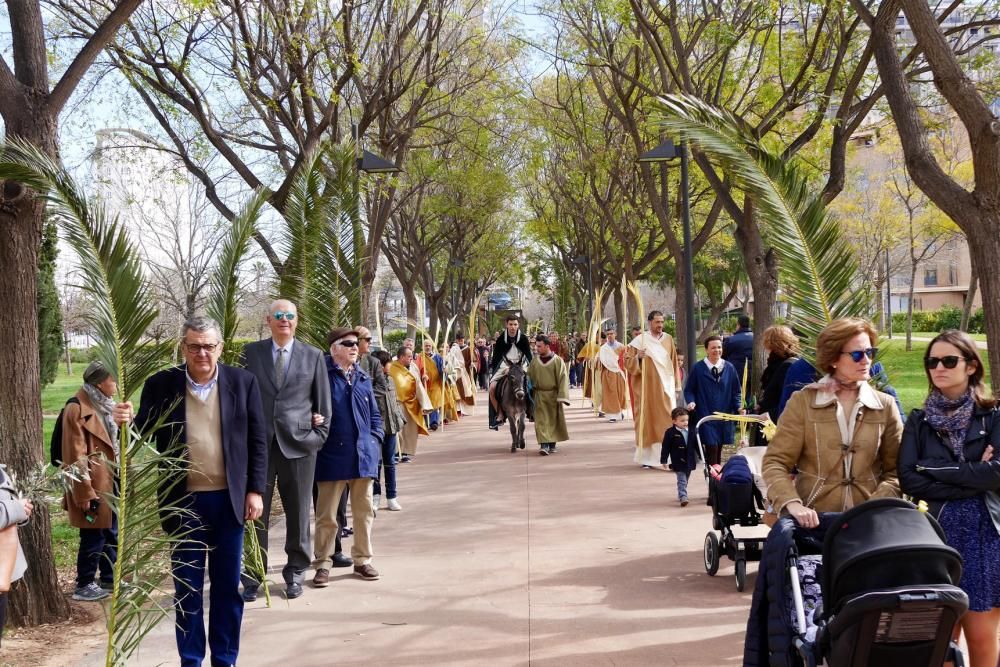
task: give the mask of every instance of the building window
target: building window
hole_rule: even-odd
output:
[[[948,269],[949,285],[953,286],[957,284],[957,267],[954,263],[950,264]]]
[[[925,269],[924,274],[924,286],[937,286],[938,282],[937,267]]]

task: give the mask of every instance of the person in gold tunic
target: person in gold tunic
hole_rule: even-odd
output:
[[[411,371],[412,352],[409,348],[403,347],[398,352],[396,360],[389,364],[388,373],[394,383],[398,401],[406,414],[406,423],[399,432],[399,451],[402,459],[409,460],[416,452],[418,435],[428,435],[423,415],[423,408],[421,400],[420,377]]]
[[[600,347],[598,368],[601,378],[601,393],[598,417],[608,416],[608,422],[614,422],[623,417],[627,406],[626,379],[622,364],[625,346],[616,340],[616,333],[613,329],[606,332],[606,343]]]
[[[581,347],[577,355],[577,361],[581,362],[583,370],[583,378],[582,382],[584,398],[593,398],[593,373],[592,362],[598,355],[600,346],[595,341],[589,341]]]
[[[427,418],[429,429],[434,432],[438,429],[444,398],[444,369],[442,357],[436,353],[433,340],[425,339],[423,343],[423,352],[415,357],[416,363],[421,372],[421,376],[425,378],[425,386],[432,408]]]
[[[649,469],[659,464],[661,443],[665,432],[671,425],[671,413],[675,405],[676,391],[680,384],[680,369],[675,345],[671,336],[663,331],[664,317],[662,311],[654,310],[648,314],[649,330],[635,337],[629,344],[625,354],[625,368],[630,378],[635,401],[634,415],[636,447],[634,461]]]
[[[536,438],[540,446],[540,455],[546,455],[557,453],[556,443],[569,440],[564,409],[569,404],[568,391],[568,370],[564,361],[552,352],[548,338],[544,335],[537,335],[535,343],[535,348],[537,353],[529,364],[528,373],[531,383],[535,408],[535,420],[534,427]]]

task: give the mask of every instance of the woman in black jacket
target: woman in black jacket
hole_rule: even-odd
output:
[[[772,421],[777,423],[780,413],[779,406],[787,372],[790,366],[797,360],[799,352],[799,340],[788,326],[774,325],[765,330],[762,337],[762,342],[768,355],[767,364],[761,376],[759,397],[755,409],[756,414],[768,413]],[[766,446],[767,442],[760,431],[756,428],[754,446]]]
[[[1000,648],[1000,494],[1000,418],[995,399],[989,396],[983,382],[984,369],[976,345],[967,334],[949,329],[931,340],[923,360],[931,389],[923,410],[912,411],[905,426],[898,462],[898,473],[902,491],[918,501],[925,501],[942,526],[948,543],[963,555],[963,571],[960,587],[969,595],[970,608],[960,621],[969,649],[971,667],[997,667]]]

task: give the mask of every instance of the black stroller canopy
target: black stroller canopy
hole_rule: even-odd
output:
[[[841,515],[828,531],[824,541],[822,587],[826,616],[833,615],[848,597],[866,591],[911,585],[958,584],[961,576],[961,557],[958,552],[944,543],[944,537],[940,527],[932,516],[918,510],[913,504],[897,499],[876,499],[857,506]]]

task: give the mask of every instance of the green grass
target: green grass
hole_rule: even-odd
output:
[[[897,391],[905,413],[922,405],[928,391],[927,379],[923,366],[924,345],[914,345],[914,349],[908,353],[905,349],[905,339],[880,339],[878,359],[883,363],[890,383]],[[989,366],[985,354],[983,359],[987,372],[985,382],[989,386]]]
[[[930,331],[932,332],[915,331],[911,335],[915,338],[933,339],[939,332]],[[986,334],[979,334],[973,333],[969,335],[973,340],[981,342],[986,342]],[[903,331],[894,331],[893,335],[894,339],[898,338],[905,341],[905,330]],[[887,334],[880,334],[880,339]]]
[[[60,502],[50,503],[50,512],[52,531],[53,552],[57,569],[61,571],[75,568],[79,539],[79,530],[69,524],[67,512],[62,509]]]
[[[44,415],[57,415],[67,400],[76,393],[83,382],[82,378],[83,372],[86,367],[86,363],[72,363],[72,373],[67,374],[64,362],[60,367],[59,372],[54,382],[44,388],[41,393],[42,410]]]

